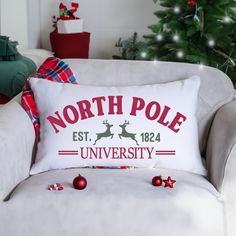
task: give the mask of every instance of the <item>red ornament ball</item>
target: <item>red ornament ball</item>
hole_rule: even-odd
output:
[[[161,186],[162,184],[162,177],[160,176],[154,176],[152,180],[152,185],[155,186]]]
[[[195,7],[195,0],[188,0],[188,5],[191,7]]]
[[[74,188],[80,190],[81,190],[85,189],[87,185],[87,181],[85,177],[84,177],[79,174],[78,176],[74,178],[73,183]]]

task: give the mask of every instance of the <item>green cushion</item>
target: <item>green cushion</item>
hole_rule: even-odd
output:
[[[36,66],[34,62],[30,59],[26,57],[22,57],[21,59],[14,61],[0,61],[0,94],[1,94],[12,97],[16,95],[22,91],[23,86],[25,83],[28,77],[36,72]]]
[[[0,60],[7,61],[18,60],[22,58],[22,57],[17,50],[18,41],[12,41],[8,38],[10,37],[0,35]]]

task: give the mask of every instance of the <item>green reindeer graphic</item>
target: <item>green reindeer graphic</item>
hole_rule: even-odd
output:
[[[97,137],[93,145],[96,145],[96,142],[102,138],[110,137],[111,135],[111,139],[112,139],[114,135],[115,134],[111,133],[111,127],[114,125],[109,124],[107,120],[105,121],[103,121],[103,123],[106,127],[107,128],[105,132],[101,133],[96,133]]]
[[[136,135],[136,133],[130,133],[126,131],[126,126],[129,125],[129,121],[124,120],[126,121],[121,125],[119,125],[122,129],[121,133],[119,134],[119,138],[122,139],[122,137],[126,138],[130,138],[135,141],[138,146],[139,146],[139,145],[135,137]]]

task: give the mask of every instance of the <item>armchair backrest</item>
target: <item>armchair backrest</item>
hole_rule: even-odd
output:
[[[232,82],[224,73],[217,69],[205,66],[184,63],[139,61],[105,60],[68,59],[66,60],[76,75],[78,82],[85,85],[112,86],[119,86],[140,85],[162,83],[178,80],[185,79],[193,75],[198,75],[201,79],[201,83],[199,95],[197,115],[199,128],[199,144],[202,155],[204,155],[209,129],[215,113],[222,105],[227,103],[233,99],[233,93],[234,91]]]

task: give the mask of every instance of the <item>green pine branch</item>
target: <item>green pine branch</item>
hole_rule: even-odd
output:
[[[215,67],[223,71],[236,83],[236,14],[234,9],[236,6],[236,1],[230,0],[224,1],[226,0],[195,0],[195,6],[189,6],[186,0],[153,0],[154,3],[159,3],[163,8],[154,12],[158,22],[148,27],[152,33],[144,36],[147,48],[148,58],[151,60],[156,59],[160,60],[175,61],[203,64]]]

